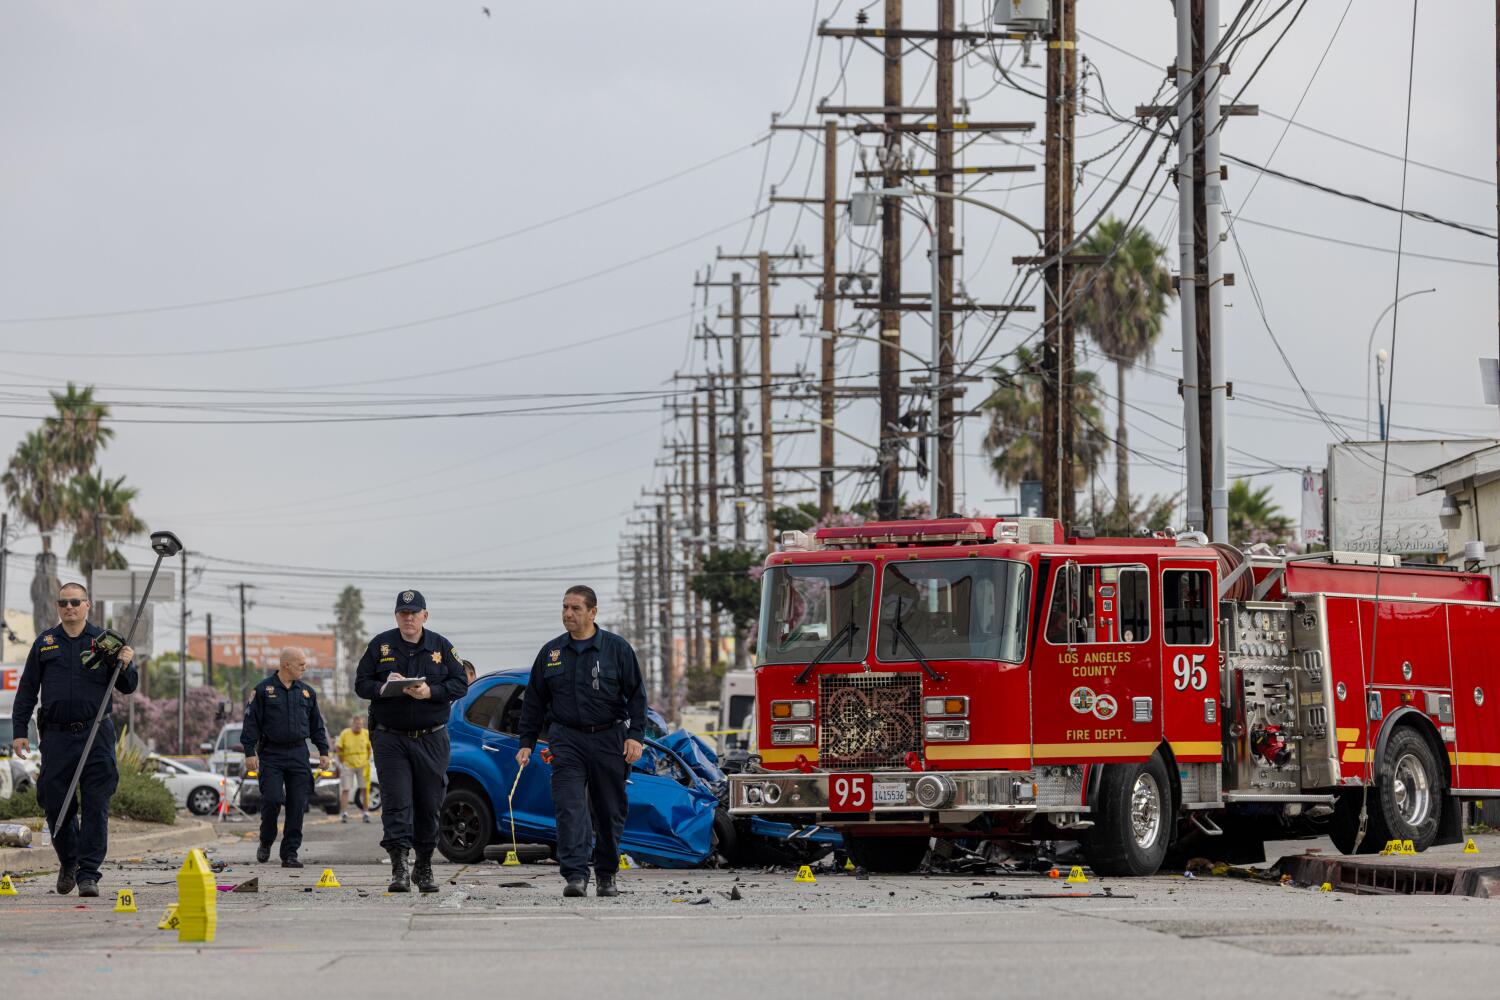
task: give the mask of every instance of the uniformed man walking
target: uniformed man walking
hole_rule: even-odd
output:
[[[257,771],[262,798],[261,823],[257,862],[266,863],[277,834],[277,820],[284,803],[286,812],[280,855],[283,868],[303,868],[298,856],[302,840],[303,821],[314,787],[306,744],[309,738],[319,751],[319,769],[329,767],[329,743],[314,689],[300,679],[306,671],[306,656],[301,650],[286,648],[281,651],[278,669],[272,676],[257,684],[246,708],[242,733],[246,773]]]
[[[374,759],[381,781],[383,838],[380,845],[388,851],[392,867],[391,892],[409,892],[413,880],[423,893],[439,891],[430,863],[437,841],[439,812],[445,788],[450,745],[446,728],[450,706],[468,691],[461,659],[446,638],[424,627],[429,615],[422,593],[410,589],[397,596],[395,615],[397,628],[374,636],[357,667],[355,689],[358,696],[371,702],[369,716]],[[415,847],[416,866],[408,871],[407,852]]]
[[[107,710],[66,817],[58,816],[101,700],[105,699],[114,664],[98,660],[85,667],[83,657],[92,650],[94,638],[104,631],[87,620],[91,605],[86,588],[72,582],[61,587],[57,600],[60,623],[39,636],[30,649],[14,700],[12,716],[15,754],[24,758],[29,750],[28,730],[31,716],[40,698],[39,739],[43,757],[37,789],[60,864],[56,885],[58,894],[67,894],[77,885],[79,896],[98,897],[101,866],[107,852],[108,804],[118,784],[115,729]],[[127,645],[117,653],[122,668],[113,688],[126,695],[138,686],[138,671],[133,665],[133,650]]]
[[[646,703],[643,679],[635,652],[624,638],[596,627],[597,597],[588,586],[573,586],[564,595],[562,617],[567,632],[544,645],[533,664],[523,704],[517,762],[527,765],[544,723],[550,720],[549,739],[552,756],[552,790],[558,829],[557,857],[566,883],[562,895],[574,898],[586,895],[591,841],[597,896],[617,896],[616,876],[619,862],[619,844],[627,814],[626,781],[631,766],[642,756]]]

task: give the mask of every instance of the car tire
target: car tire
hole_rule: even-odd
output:
[[[722,806],[716,809],[712,829],[712,846],[709,863],[721,867],[740,867],[750,863],[742,846],[741,835],[728,811]]]
[[[219,807],[219,791],[211,786],[200,786],[191,790],[186,797],[186,804],[189,811],[194,815],[201,816],[210,815]]]
[[[382,802],[380,791],[380,787],[378,783],[372,783],[370,787],[370,803],[365,807],[367,812],[375,812],[380,810]],[[356,791],[355,798],[355,804],[364,804],[365,793],[363,789]]]
[[[929,850],[930,838],[923,836],[859,836],[846,832],[844,836],[847,853],[856,866],[871,872],[900,874],[915,872],[922,864]]]
[[[450,788],[442,802],[437,846],[440,853],[452,863],[475,864],[484,860],[484,849],[494,836],[495,822],[491,805],[484,795],[469,788]]]
[[[1175,808],[1166,766],[1158,753],[1145,762],[1105,765],[1098,794],[1093,804],[1093,827],[1087,831],[1084,843],[1085,855],[1096,872],[1102,875],[1139,877],[1155,874],[1163,865],[1173,830]]]

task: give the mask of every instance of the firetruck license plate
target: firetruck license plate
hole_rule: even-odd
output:
[[[872,800],[875,805],[906,805],[906,785],[901,782],[874,782],[872,789]]]
[[[868,812],[872,804],[872,780],[871,775],[841,774],[831,777],[829,787],[829,809],[834,812]]]

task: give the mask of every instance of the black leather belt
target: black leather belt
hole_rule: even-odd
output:
[[[553,720],[555,724],[563,726],[565,728],[587,734],[595,734],[618,728],[623,724],[623,720],[617,720],[606,724],[594,726],[579,726],[560,722]]]
[[[414,739],[446,729],[446,724],[441,724],[433,727],[415,730],[401,730],[378,723],[372,723],[371,727],[374,731],[394,733]]]
[[[72,723],[45,723],[40,727],[44,731],[61,731],[75,733],[79,733],[89,728],[91,724],[90,722],[76,722]]]

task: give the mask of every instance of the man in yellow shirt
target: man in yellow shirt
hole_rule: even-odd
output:
[[[362,717],[356,714],[351,720],[351,724],[339,734],[334,749],[340,764],[340,810],[341,822],[348,823],[347,807],[350,801],[356,801],[360,808],[363,822],[370,823],[367,807],[367,800],[358,797],[357,793],[365,788],[367,770],[371,756],[371,742]]]

